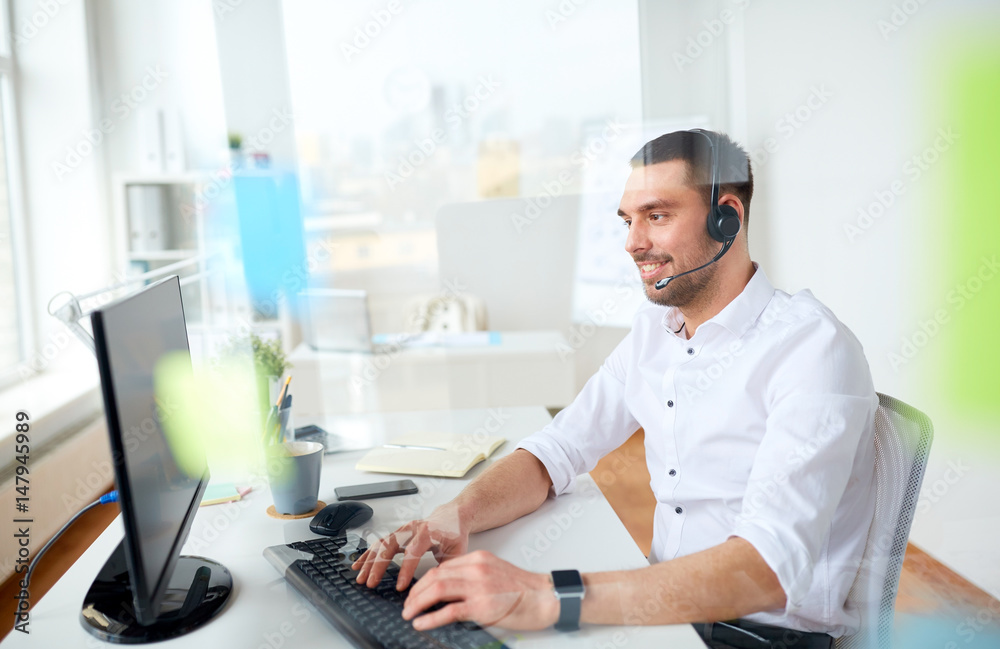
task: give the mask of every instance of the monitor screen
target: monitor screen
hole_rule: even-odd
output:
[[[94,312],[91,317],[116,476],[116,486],[120,493],[125,536],[125,553],[132,582],[136,616],[139,623],[148,624],[157,616],[162,598],[201,498],[207,476],[203,465],[196,476],[179,468],[162,427],[163,419],[170,416],[171,406],[159,401],[154,394],[154,375],[158,362],[172,352],[181,352],[190,368],[189,348],[178,278],[174,276],[148,286],[137,293]]]

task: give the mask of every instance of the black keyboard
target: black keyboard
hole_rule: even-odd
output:
[[[362,649],[507,649],[505,645],[473,622],[458,622],[427,631],[418,631],[401,616],[404,601],[409,590],[397,591],[396,584],[399,568],[392,562],[378,585],[372,589],[356,582],[358,572],[349,567],[365,548],[364,540],[352,535],[346,538],[321,538],[265,549],[265,555],[296,589],[309,599],[332,624],[356,646]],[[289,554],[285,548],[312,555],[311,560],[295,553]]]

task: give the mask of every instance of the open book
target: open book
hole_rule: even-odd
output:
[[[360,470],[389,473],[461,478],[474,466],[494,453],[507,439],[498,436],[466,435],[438,432],[413,432],[401,436],[382,446],[374,448],[358,461],[356,468]]]

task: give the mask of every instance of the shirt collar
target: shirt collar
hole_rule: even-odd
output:
[[[752,262],[755,272],[741,293],[728,304],[717,314],[702,325],[713,323],[726,328],[738,338],[742,337],[755,322],[774,295],[775,289],[768,279],[764,271],[756,262]],[[683,314],[675,307],[669,307],[663,317],[663,325],[671,332],[677,332],[684,323]]]

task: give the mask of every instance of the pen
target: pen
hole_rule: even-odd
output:
[[[292,402],[292,394],[286,394],[282,404],[281,408],[278,412],[277,427],[278,425],[278,443],[283,443],[285,440]]]
[[[278,396],[278,398],[271,410],[264,429],[265,433],[265,438],[272,443],[281,443],[282,439],[280,437],[281,428],[280,417],[280,410],[286,398],[286,394],[292,375],[289,374],[286,379]],[[273,418],[274,424],[271,424]]]
[[[411,449],[424,450],[445,451],[449,449],[439,447],[417,445],[395,444],[383,444],[383,447],[390,448]]]
[[[275,405],[276,409],[281,407],[286,394],[287,389],[292,377],[290,374],[289,374],[281,390]]]

